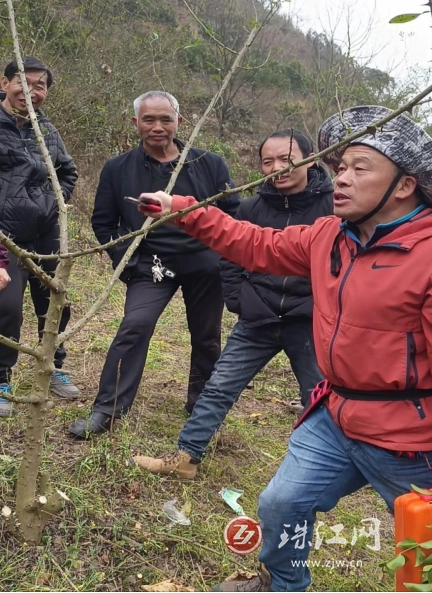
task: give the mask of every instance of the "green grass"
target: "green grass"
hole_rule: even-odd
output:
[[[47,423],[44,467],[54,485],[67,493],[72,503],[49,523],[39,547],[33,548],[15,540],[0,530],[0,590],[21,591],[138,591],[142,585],[170,579],[197,590],[206,590],[236,570],[255,570],[258,554],[244,558],[232,555],[223,542],[224,525],[235,515],[217,493],[223,487],[241,488],[245,492],[239,501],[248,515],[256,517],[258,496],[276,470],[285,453],[294,418],[287,410],[286,401],[297,394],[297,387],[283,355],[278,355],[255,381],[253,389],[247,389],[213,442],[194,482],[190,483],[144,474],[128,465],[129,458],[136,453],[157,454],[173,449],[185,418],[183,407],[185,401],[189,359],[189,341],[181,297],[175,297],[158,324],[149,352],[148,363],[134,407],[129,416],[116,424],[112,437],[105,435],[85,443],[70,441],[65,430],[73,420],[86,412],[95,394],[106,351],[122,319],[124,289],[120,283],[100,312],[68,346],[67,368],[75,373],[75,379],[87,401],[71,403],[56,400]],[[364,490],[340,502],[335,510],[319,518],[326,523],[322,531],[327,539],[334,534],[329,527],[342,522],[345,526],[344,536],[349,540],[362,518],[376,516],[381,520],[381,552],[372,552],[365,544],[374,543],[363,538],[352,548],[324,544],[310,554],[312,560],[351,559],[362,562],[362,567],[328,568],[323,566],[313,569],[313,591],[384,591],[393,589],[393,582],[381,572],[378,562],[393,555],[392,522],[381,501],[372,490]],[[25,406],[16,406],[16,415],[11,419],[3,419],[0,447],[0,489],[2,502],[13,506],[14,481],[21,453],[25,414]],[[112,269],[106,258],[82,259],[75,266],[69,292],[73,305],[73,322],[90,306],[104,287]],[[191,526],[172,526],[162,511],[163,503],[176,497],[179,506],[190,504]],[[19,392],[28,393],[31,385],[32,360],[21,355],[14,380]],[[36,338],[34,314],[28,299],[25,308],[24,339],[34,344]],[[227,313],[224,320],[224,338],[236,319]],[[77,222],[74,230],[82,242],[85,227]]]

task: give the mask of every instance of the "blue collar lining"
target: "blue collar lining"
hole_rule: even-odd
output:
[[[381,223],[376,226],[370,239],[364,247],[374,243],[379,238],[380,238],[406,222],[410,221],[415,216],[426,208],[425,204],[420,204],[419,206],[409,213],[393,221],[386,223]],[[348,236],[360,245],[362,245],[356,233],[357,228],[354,224],[350,225],[349,221],[344,220],[340,225],[340,229]]]

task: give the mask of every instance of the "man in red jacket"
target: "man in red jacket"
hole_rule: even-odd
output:
[[[215,208],[198,209],[177,219],[179,226],[227,259],[253,270],[282,275],[290,274],[311,276],[314,301],[314,338],[318,363],[325,380],[317,386],[291,437],[287,456],[260,498],[259,511],[263,532],[260,575],[247,582],[223,583],[215,591],[304,591],[310,583],[310,573],[306,563],[311,547],[316,513],[332,510],[340,499],[370,483],[385,501],[392,512],[395,498],[409,491],[411,483],[426,488],[432,488],[432,269],[429,261],[432,250],[432,139],[406,115],[401,115],[354,142],[327,155],[326,162],[335,170],[334,215],[319,219],[311,226],[295,226],[279,231],[230,219]],[[348,129],[354,133],[370,126],[392,112],[382,107],[364,106],[348,109],[329,118],[319,129],[318,147],[322,150],[345,138]],[[193,198],[142,193],[140,210],[149,215],[148,200],[162,205],[162,215],[181,210],[195,203]]]

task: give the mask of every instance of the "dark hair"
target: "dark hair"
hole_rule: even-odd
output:
[[[35,70],[40,71],[44,71],[47,76],[47,88],[50,88],[53,82],[53,76],[51,71],[41,62],[37,59],[33,57],[24,57],[23,59],[24,71]],[[10,82],[19,71],[16,60],[14,60],[6,65],[4,72],[4,75]]]
[[[259,158],[261,159],[262,150],[264,145],[269,139],[274,138],[286,138],[296,141],[302,154],[303,158],[307,158],[313,151],[313,145],[310,139],[303,133],[293,129],[285,130],[277,131],[271,134],[265,138],[262,142],[259,147]]]

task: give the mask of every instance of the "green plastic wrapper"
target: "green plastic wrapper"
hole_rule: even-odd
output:
[[[237,502],[238,498],[244,494],[244,490],[236,489],[223,488],[219,493],[224,501],[233,509],[236,514],[241,515],[245,514],[243,509],[241,505]]]

